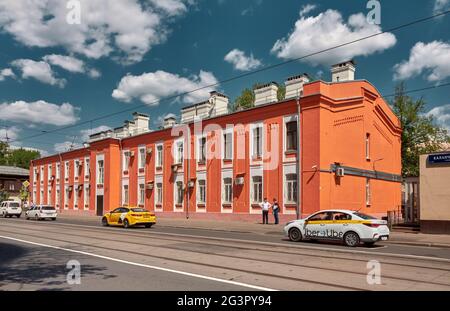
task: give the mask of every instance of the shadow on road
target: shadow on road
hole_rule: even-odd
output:
[[[116,277],[116,275],[106,274],[104,267],[82,263],[88,260],[86,257],[52,249],[37,247],[24,247],[14,244],[4,243],[0,242],[0,290],[19,290],[23,289],[44,290],[68,290],[79,289],[67,283],[67,274],[71,269],[67,268],[67,262],[74,259],[79,261],[81,265],[81,279],[96,277],[103,279],[108,279]],[[31,287],[25,285],[32,285],[32,289]]]

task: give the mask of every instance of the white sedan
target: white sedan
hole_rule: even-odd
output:
[[[39,205],[31,207],[25,214],[26,218],[27,219],[33,219],[37,220],[46,219],[56,220],[57,214],[55,207],[47,205]]]
[[[367,245],[371,245],[380,240],[388,240],[390,232],[386,221],[355,211],[347,210],[324,210],[315,213],[303,219],[295,220],[287,223],[284,228],[285,235],[292,241],[311,240],[332,240],[343,241],[345,245],[352,247],[359,245],[362,242]]]

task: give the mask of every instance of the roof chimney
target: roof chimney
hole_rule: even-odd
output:
[[[332,65],[331,69],[332,77],[332,82],[339,82],[350,81],[354,80],[355,72],[355,62],[352,60],[345,62],[333,65]]]
[[[304,84],[309,82],[310,81],[309,76],[305,73],[303,74],[290,77],[285,81],[286,90],[285,99],[300,97],[303,95],[303,86]]]
[[[258,86],[254,89],[255,99],[255,106],[276,102],[278,101],[277,97],[278,85],[276,82],[271,82],[266,84]]]
[[[136,134],[144,133],[149,131],[149,123],[150,119],[148,115],[142,113],[134,112],[133,115],[133,122],[134,120]]]
[[[209,100],[212,105],[211,117],[216,116],[227,114],[229,112],[228,110],[229,98],[225,95],[216,91],[212,91],[211,93],[210,91],[210,98]]]
[[[170,128],[176,125],[176,119],[175,115],[171,114],[169,114],[164,117],[164,123],[163,125],[164,129]]]

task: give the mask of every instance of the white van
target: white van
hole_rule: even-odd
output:
[[[22,213],[22,210],[20,202],[14,201],[3,201],[0,205],[0,216],[3,216],[4,218],[9,217],[15,216],[19,219]]]

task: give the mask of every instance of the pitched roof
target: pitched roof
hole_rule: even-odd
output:
[[[11,166],[0,166],[0,175],[14,175],[25,176],[29,176],[29,170],[17,167]]]

